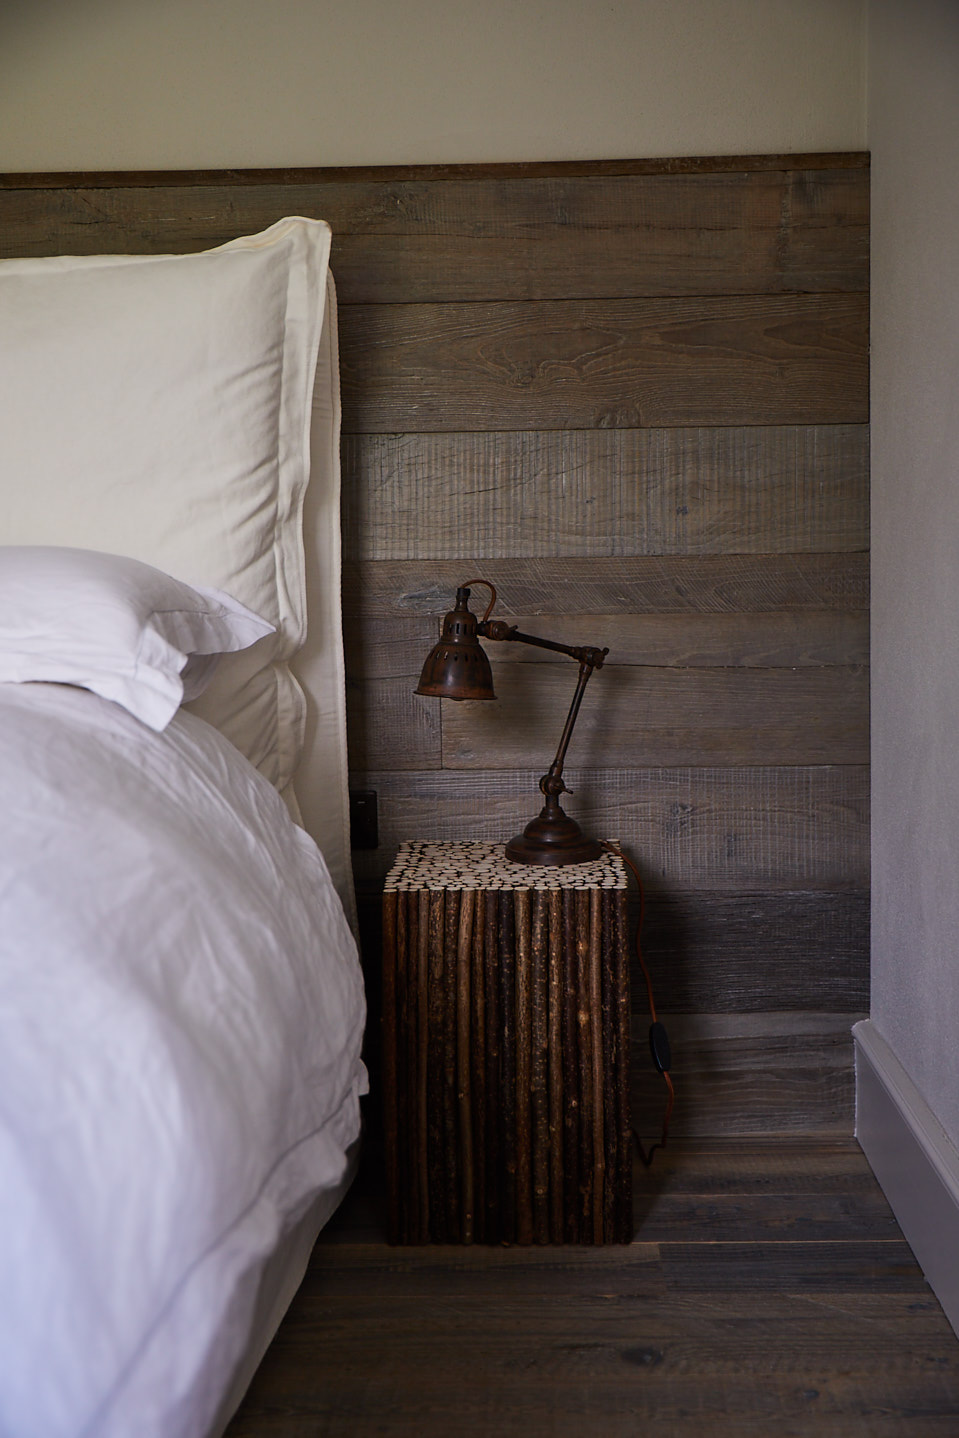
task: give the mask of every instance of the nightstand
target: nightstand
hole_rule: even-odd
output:
[[[402,845],[384,889],[383,1087],[390,1241],[401,1243],[627,1243],[632,1239],[631,1136],[628,1093],[629,1001],[625,865],[617,854],[605,854],[594,862],[550,868],[511,863],[497,844],[461,842],[413,842]]]

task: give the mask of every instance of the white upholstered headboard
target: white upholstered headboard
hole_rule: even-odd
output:
[[[304,691],[307,702],[303,753],[294,776],[294,787],[304,826],[324,853],[333,881],[352,920],[354,916],[348,802],[348,772],[341,597],[340,458],[340,405],[335,288],[330,275],[324,325],[319,348],[311,434],[311,477],[305,500],[303,524],[306,565],[308,628],[306,640],[291,666]]]
[[[322,221],[291,218],[209,250],[179,255],[108,255],[0,261],[0,474],[0,545],[62,545],[130,555],[186,581],[222,588],[275,625],[276,632],[241,654],[225,655],[207,692],[191,707],[223,730],[299,812],[321,848],[349,914],[354,914],[349,861],[344,673],[340,624],[339,407],[335,298],[328,267],[331,233]]]

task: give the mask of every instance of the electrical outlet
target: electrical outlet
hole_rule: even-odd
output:
[[[378,848],[378,808],[376,791],[366,790],[349,790],[349,803],[351,848],[355,850],[374,850]]]

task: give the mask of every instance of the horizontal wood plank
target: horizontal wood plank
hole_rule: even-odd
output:
[[[621,297],[865,290],[868,283],[868,177],[865,171],[837,171],[729,174],[499,180],[341,187],[341,194],[322,196],[336,236],[332,263],[343,302],[442,301]]]
[[[0,173],[0,189],[18,190],[96,188],[131,188],[140,190],[171,185],[190,187],[227,184],[235,188],[273,183],[286,187],[342,179],[389,181],[402,180],[484,178],[492,176],[543,177],[573,175],[612,177],[637,174],[705,173],[797,169],[828,170],[870,170],[869,151],[818,151],[724,156],[626,157],[615,159],[512,162],[489,162],[323,167],[251,167],[243,168],[113,171],[33,171]]]
[[[812,1001],[820,1011],[866,1011],[869,1004],[869,893],[792,892],[720,893],[687,891],[668,894],[654,892],[647,900],[641,935],[643,956],[651,975],[657,1007],[677,1013],[747,1013],[768,1010],[804,1010]],[[641,1012],[646,1004],[645,981],[634,955],[633,1004]],[[639,917],[633,909],[633,935]]]
[[[822,1012],[866,1012],[869,1000],[869,895],[820,892],[717,893],[690,891],[647,897],[642,948],[659,1010],[676,1014],[756,1014],[775,1006],[779,1012],[803,1012],[813,1001]],[[371,978],[378,970],[379,893],[359,897],[364,946]],[[639,1017],[647,1013],[646,984],[632,949],[632,1009]],[[630,945],[634,944],[638,906],[630,904]],[[640,1062],[646,1046],[640,1045]]]
[[[886,1204],[853,1141],[819,1142],[779,1133],[773,1137],[672,1141],[636,1179],[641,1241],[619,1250],[392,1248],[356,1224],[357,1186],[316,1247],[305,1283],[233,1426],[229,1438],[377,1432],[432,1438],[458,1433],[550,1434],[570,1438],[593,1432],[629,1438],[646,1425],[679,1438],[768,1438],[769,1433],[822,1438],[909,1438],[918,1433],[952,1438],[959,1401],[959,1348],[948,1324],[897,1230],[885,1234]]]
[[[347,683],[347,744],[350,762],[360,767],[369,767],[374,756],[388,768],[423,770],[442,767],[440,720],[435,705],[428,705],[413,693],[415,685],[405,677],[367,680],[361,685],[349,679]]]
[[[615,556],[856,551],[868,548],[868,430],[862,425],[805,426],[348,435],[343,442],[344,547],[352,560],[452,559],[467,550],[477,557]]]
[[[4,254],[190,252],[262,229],[291,212],[326,219],[334,231],[333,267],[342,302],[395,302],[809,291],[865,290],[868,276],[868,171],[863,169],[790,169],[612,175],[484,173],[436,179],[429,171],[388,177],[329,172],[325,179],[265,177],[254,183],[184,184],[101,185],[72,188],[0,187],[0,252]]]
[[[693,669],[607,666],[595,676],[583,702],[569,754],[570,762],[584,768],[647,765],[760,765],[861,764],[869,762],[868,677],[864,671],[852,668],[770,670],[713,668]],[[575,669],[570,666],[493,665],[497,700],[487,703],[445,704],[440,718],[442,767],[455,769],[528,768],[553,754],[575,686]]]
[[[750,892],[823,890],[863,893],[869,883],[869,776],[867,766],[744,768],[600,769],[587,774],[572,766],[568,772],[573,793],[563,796],[564,807],[593,835],[619,840],[639,867],[649,894],[672,896],[683,890]],[[539,770],[474,772],[354,770],[354,785],[378,792],[380,850],[354,854],[358,877],[367,884],[380,884],[401,842],[409,839],[507,841],[541,808],[538,780],[545,764]]]
[[[463,559],[428,561],[387,560],[344,563],[344,605],[347,616],[432,614],[441,618],[453,605],[457,586],[480,574],[498,589],[497,617],[555,615],[561,598],[563,612],[595,615],[656,614],[806,613],[810,611],[867,611],[869,562],[866,554],[723,555],[626,558],[583,558],[488,560],[472,555],[468,536],[464,536]]]
[[[779,1132],[852,1135],[854,1090],[851,1028],[860,1013],[805,1012],[730,1014],[658,1014],[670,1035],[676,1102],[669,1133],[683,1137]],[[650,1063],[644,1071],[638,1057],[632,1093],[633,1124],[648,1143],[659,1136],[666,1088]],[[646,1044],[648,1019],[634,1013],[634,1046],[639,1057]]]
[[[859,668],[754,669],[721,667],[690,669],[606,665],[593,682],[580,712],[567,762],[581,774],[601,766],[804,765],[860,765],[868,762],[868,674]],[[412,695],[419,674],[363,682],[363,707],[354,701],[349,710],[352,761],[358,768],[442,768],[450,770],[530,769],[539,763],[545,771],[559,740],[576,682],[576,668],[570,665],[493,664],[496,701],[454,704]]]
[[[429,431],[628,428],[665,425],[858,424],[868,419],[867,296],[839,295],[430,305],[356,305],[341,311],[340,340],[344,433]]]
[[[641,942],[658,1010],[675,1014],[744,1014],[806,1010],[811,1002],[822,1012],[865,1012],[869,1002],[869,892],[790,891],[722,892],[672,888],[668,893],[657,887],[647,892]],[[359,902],[369,968],[374,974],[379,968],[379,890],[360,891]],[[638,903],[630,903],[629,938],[632,973],[631,1001],[634,1014],[645,1015],[648,1007],[646,983],[635,955]],[[640,1066],[646,1059],[645,1043],[638,1050]]]
[[[546,616],[510,616],[509,622],[523,632],[571,645],[595,645],[597,634],[611,651],[605,665],[633,665],[696,668],[708,667],[795,668],[866,664],[869,658],[869,628],[867,615],[816,611],[806,614],[640,615],[550,617]],[[558,663],[556,654],[518,642],[488,642],[485,646],[497,663]]]
[[[641,665],[700,668],[705,667],[797,668],[866,664],[869,658],[869,622],[865,612],[813,611],[805,614],[633,615],[509,616],[508,622],[521,632],[573,646],[610,647],[606,665]],[[441,632],[438,619],[373,616],[364,620],[353,616],[345,622],[349,674],[359,682],[394,675],[416,676]],[[484,647],[496,663],[551,664],[566,668],[570,661],[555,653],[520,642],[484,641]],[[485,591],[476,591],[481,603]]]
[[[662,1212],[675,1198],[683,1208],[697,1198],[753,1200],[765,1196],[804,1198],[817,1202],[832,1198],[844,1203],[851,1218],[858,1218],[860,1207],[869,1222],[881,1212],[891,1211],[857,1142],[846,1139],[815,1139],[797,1135],[778,1135],[774,1138],[758,1137],[676,1140],[656,1155],[654,1167],[635,1166],[636,1191],[649,1211],[654,1205]]]
[[[553,1438],[581,1438],[587,1432],[629,1438],[649,1427],[675,1438],[768,1438],[773,1431],[791,1438],[847,1438],[862,1432],[872,1438],[951,1438],[959,1379],[954,1337],[941,1326],[927,1337],[911,1328],[907,1309],[924,1303],[921,1274],[901,1241],[783,1246],[782,1254],[765,1249],[762,1285],[722,1287],[722,1273],[748,1256],[733,1245],[721,1245],[704,1270],[702,1288],[691,1287],[696,1252],[672,1244],[660,1262],[677,1283],[654,1301],[637,1288],[632,1303],[604,1293],[597,1273],[592,1283],[571,1272],[568,1291],[554,1300],[531,1283],[497,1303],[471,1290],[466,1279],[422,1295],[414,1268],[397,1272],[381,1259],[384,1275],[370,1274],[370,1298],[363,1298],[365,1266],[358,1266],[350,1289],[338,1284],[323,1307],[304,1296],[294,1312],[297,1335],[271,1355],[229,1431],[229,1438],[308,1438],[325,1435],[385,1434],[392,1438],[548,1434]],[[884,1335],[866,1320],[833,1312],[833,1300],[868,1299],[868,1276],[900,1320],[895,1335]],[[772,1317],[789,1303],[808,1314],[805,1323]],[[779,1274],[798,1291],[785,1298],[774,1282]]]
[[[715,1243],[740,1241],[748,1235],[750,1242],[827,1242],[854,1237],[859,1241],[881,1241],[899,1237],[897,1222],[880,1194],[871,1193],[872,1203],[860,1203],[851,1219],[849,1201],[841,1197],[777,1196],[775,1203],[766,1195],[748,1199],[741,1196],[691,1196],[686,1203],[674,1201],[664,1213],[664,1206],[654,1206],[650,1211],[637,1213],[636,1229],[643,1242],[686,1243],[700,1235]]]
[[[688,1291],[721,1290],[727,1294],[737,1289],[754,1291],[766,1286],[804,1291],[840,1288],[873,1292],[887,1288],[900,1292],[922,1293],[925,1286],[908,1245],[902,1237],[895,1240],[866,1240],[837,1243],[777,1243],[774,1269],[768,1247],[760,1242],[745,1245],[733,1243],[702,1244],[694,1243],[663,1244],[660,1251],[670,1288]]]

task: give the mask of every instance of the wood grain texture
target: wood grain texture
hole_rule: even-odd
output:
[[[608,1102],[607,1074],[612,1067],[615,1048],[607,1051],[604,1045],[604,1034],[602,993],[603,895],[598,889],[588,893],[589,916],[588,989],[593,1107],[591,1124],[593,1156],[592,1240],[596,1243],[602,1242],[605,1230],[606,1128],[609,1123],[615,1125],[615,1104],[610,1112]],[[612,917],[607,906],[606,918]],[[615,1091],[612,1083],[608,1089]]]
[[[557,297],[649,294],[863,290],[868,276],[868,169],[790,168],[718,173],[575,174],[558,169],[533,177],[516,170],[496,174],[408,171],[248,176],[236,173],[194,184],[143,175],[138,182],[59,187],[0,185],[0,254],[187,252],[264,228],[283,214],[304,214],[326,219],[334,231],[333,267],[343,302]]]
[[[459,1140],[457,1075],[458,1019],[457,1009],[460,912],[465,897],[462,892],[451,891],[445,894],[444,967],[443,973],[445,1022],[443,1035],[431,1035],[431,1045],[441,1045],[443,1064],[442,1110],[443,1114],[442,1159],[444,1178],[443,1198],[446,1217],[446,1241],[457,1243],[464,1242],[463,1221],[458,1180],[461,1156]],[[442,1242],[442,1228],[437,1235]]]
[[[466,1435],[549,1433],[564,1438],[596,1432],[626,1438],[649,1426],[677,1438],[768,1438],[773,1431],[791,1437],[952,1438],[959,1404],[959,1348],[855,1143],[780,1136],[676,1142],[635,1180],[639,1240],[627,1249],[390,1250],[367,1222],[361,1185],[316,1248],[305,1284],[230,1430],[228,1438],[311,1438],[312,1434]]]
[[[500,990],[501,1039],[500,1057],[501,1061],[498,1121],[501,1127],[501,1165],[500,1176],[501,1232],[504,1243],[514,1243],[517,1239],[516,1207],[517,1151],[517,1132],[516,1125],[517,1095],[515,1078],[517,1033],[516,1014],[516,966],[514,901],[512,893],[501,891],[498,895],[498,963]]]
[[[772,1009],[804,1010],[814,992],[817,1005],[823,1010],[866,1011],[869,1004],[869,892],[825,894],[816,891],[739,894],[716,892],[653,893],[647,900],[641,943],[659,1007],[672,1012],[754,1012]],[[639,1007],[646,1002],[638,973],[633,984]],[[633,908],[631,937],[639,917]]]
[[[423,1052],[428,1078],[428,1163],[429,1231],[453,1241],[453,1235],[448,1234],[446,1209],[444,1201],[446,1182],[444,1118],[445,1100],[444,1044],[446,1029],[443,934],[445,919],[445,894],[430,893],[429,918],[428,1030],[423,1040]]]
[[[441,618],[451,607],[457,586],[479,572],[499,590],[498,614],[538,615],[574,612],[600,615],[666,613],[722,614],[752,612],[866,611],[868,607],[868,556],[864,554],[794,554],[786,556],[719,554],[692,557],[584,558],[494,560],[472,557],[464,544],[464,557],[458,560],[349,563],[344,564],[344,603],[350,616],[431,614]]]
[[[767,670],[714,668],[692,669],[606,666],[594,679],[583,703],[569,755],[569,763],[591,769],[602,765],[756,765],[865,764],[869,760],[868,675],[854,668]],[[575,666],[494,665],[495,703],[448,705],[442,719],[441,753],[443,769],[530,768],[541,756],[545,770],[561,731],[576,679]]]
[[[467,1244],[473,1241],[475,1233],[475,1181],[472,1116],[475,1102],[472,1091],[471,1019],[472,1013],[471,990],[474,917],[476,902],[475,891],[461,893],[457,940],[456,985],[457,1003],[456,1064],[457,1127],[459,1170],[459,1205],[462,1241]]]
[[[573,1002],[576,1026],[576,1053],[578,1072],[579,1112],[579,1188],[577,1210],[578,1243],[591,1243],[595,1241],[593,1227],[596,1131],[595,1126],[597,1098],[594,1087],[593,1036],[590,976],[590,937],[589,914],[590,895],[584,889],[574,892],[574,913],[576,964],[576,984]]]
[[[658,1015],[670,1034],[676,1101],[669,1133],[685,1138],[776,1132],[844,1136],[852,1133],[854,1097],[850,1030],[861,1014],[804,1011],[739,1014],[670,1014],[664,1010]],[[633,1071],[632,1106],[634,1127],[647,1139],[659,1136],[666,1089],[650,1062],[645,1070],[638,1059]],[[638,1056],[645,1049],[648,1020],[633,1014],[633,1040]]]
[[[352,560],[455,558],[468,551],[478,558],[666,555],[734,552],[764,554],[856,551],[868,548],[868,431],[865,425],[807,425],[505,431],[482,433],[347,434],[343,444],[345,553]]]
[[[666,425],[858,424],[868,419],[867,298],[859,295],[762,297],[352,306],[344,309],[339,333],[345,433],[530,429],[630,428]]]
[[[516,1112],[516,1182],[517,1243],[530,1244],[534,1238],[533,1193],[533,1168],[534,1158],[531,1093],[533,1061],[532,1009],[532,949],[530,891],[520,890],[513,895],[516,975],[515,1002],[517,1036],[515,1074]]]
[[[384,1124],[387,1140],[386,1178],[389,1209],[388,1234],[391,1241],[396,1242],[400,1236],[400,1185],[398,1133],[397,1078],[397,1033],[395,1024],[390,1023],[383,1027]],[[396,1010],[397,989],[397,896],[393,894],[383,900],[383,996],[384,1012],[392,1014]]]
[[[417,895],[416,914],[416,1054],[414,1074],[416,1119],[415,1124],[414,1187],[416,1210],[412,1231],[419,1239],[424,1240],[429,1231],[429,1135],[430,1129],[428,1043],[429,1021],[430,909],[430,895],[424,892]],[[408,901],[408,913],[413,909]]]
[[[561,929],[563,1006],[562,1019],[563,1137],[563,1240],[568,1243],[577,1243],[580,1238],[577,1216],[581,1179],[583,1104],[579,1061],[577,1011],[578,979],[576,955],[575,894],[570,890],[564,890],[562,897],[562,922]]]
[[[321,202],[339,240],[332,259],[344,302],[554,298],[796,291],[820,292],[864,290],[868,282],[868,176],[862,170],[689,176],[560,177],[519,182],[514,179],[412,184],[326,187]]]
[[[595,645],[598,635],[610,652],[606,667],[628,665],[683,668],[820,668],[830,666],[863,666],[869,662],[869,622],[866,613],[813,611],[800,614],[774,614],[563,616],[510,616],[509,622],[522,631],[570,645]],[[552,663],[563,668],[555,654],[518,643],[490,643],[487,647],[495,663]]]
[[[484,162],[338,167],[287,167],[204,170],[0,172],[0,188],[17,191],[132,188],[142,190],[173,185],[189,189],[224,183],[238,189],[269,183],[288,186],[341,180],[366,181],[483,179],[500,176],[532,178],[579,175],[612,177],[640,174],[688,174],[796,169],[833,170],[869,170],[869,151],[830,151],[751,155],[670,157],[516,162]]]
[[[549,922],[548,929],[548,976],[549,1012],[548,1029],[549,1135],[550,1153],[549,1162],[550,1210],[549,1233],[553,1242],[561,1242],[564,1234],[564,1175],[566,1171],[564,1087],[564,1030],[565,1016],[562,1004],[565,977],[564,962],[562,892],[555,890],[548,893]]]
[[[500,1166],[502,1158],[501,1111],[501,993],[499,981],[498,944],[498,894],[488,890],[482,897],[485,917],[484,964],[486,1033],[485,1068],[486,1117],[485,1124],[486,1140],[484,1210],[483,1226],[486,1242],[492,1244],[501,1240],[503,1236],[500,1197]]]
[[[600,769],[585,774],[572,764],[567,774],[573,795],[564,795],[564,806],[590,833],[620,840],[640,866],[647,888],[709,891],[866,890],[869,880],[869,775],[866,766]],[[401,841],[409,838],[498,840],[506,843],[539,809],[541,801],[537,786],[544,765],[536,770],[476,773],[361,771],[355,777],[359,787],[377,790],[382,850],[354,855],[359,875],[380,883]]]
[[[486,1241],[487,1147],[487,1105],[486,976],[485,971],[487,920],[487,910],[482,896],[477,896],[474,905],[474,923],[471,962],[472,1009],[469,1027],[469,1040],[471,1064],[472,1144],[475,1180],[473,1209],[477,1242]]]
[[[389,1200],[389,1240],[394,1243],[627,1243],[631,1236],[631,1166],[617,1139],[629,1119],[629,976],[622,921],[626,895],[623,865],[606,857],[587,880],[575,870],[554,873],[559,906],[521,877],[521,888],[502,888],[518,871],[491,873],[496,847],[474,856],[472,869],[454,868],[453,846],[438,845],[412,878],[408,847],[399,855],[384,904],[383,1075],[391,1094],[384,1108]],[[423,1226],[415,1072],[426,1066],[428,1218]],[[425,974],[419,964],[420,897],[428,895],[429,959]],[[484,994],[480,1033],[475,1033],[474,973]],[[410,1019],[425,1003],[430,1020],[425,1036]],[[495,1033],[495,1075],[491,1075],[490,1032]],[[473,1136],[483,1133],[483,1153],[477,1153]]]
[[[650,884],[647,891],[642,943],[658,1006],[671,1013],[752,1013],[770,1010],[800,1012],[808,1008],[812,994],[821,1011],[865,1012],[869,1001],[869,892],[829,892],[824,890],[735,892],[687,889]],[[638,969],[634,950],[638,905],[632,900],[629,911],[628,951],[634,970],[632,988],[637,1014],[646,1013],[646,988]],[[378,905],[378,892],[362,904]]]
[[[817,611],[809,615],[633,616],[580,616],[569,620],[510,615],[522,631],[569,644],[605,644],[613,652],[591,684],[577,729],[572,758],[590,768],[589,748],[600,729],[615,758],[628,765],[639,757],[651,763],[865,763],[868,726],[864,697],[867,691],[868,627],[864,616]],[[358,624],[348,625],[349,682],[353,692],[377,695],[377,709],[351,725],[351,756],[355,768],[486,767],[520,767],[546,760],[550,733],[558,735],[576,680],[571,660],[521,643],[488,643],[497,702],[452,707],[413,696],[421,668],[439,633],[436,625],[425,636],[417,626],[377,617],[365,622],[362,639],[353,640]],[[410,711],[417,724],[400,727],[396,718]],[[385,678],[374,666],[379,653],[384,655]]]
[[[354,680],[347,684],[347,742],[351,762],[360,767],[369,767],[379,763],[394,770],[441,768],[441,740],[438,717],[433,706],[428,706],[413,693],[419,674],[415,676],[365,681],[361,684]]]
[[[554,993],[549,978],[549,897],[547,891],[533,892],[531,908],[530,956],[531,1013],[530,1024],[531,1052],[530,1088],[533,1227],[533,1236],[537,1243],[548,1243],[550,1232],[550,1204],[551,1132],[549,1116],[550,1085],[549,1076],[551,1041],[556,1043],[556,1054],[560,1054],[558,1014],[551,1024],[550,1003],[559,1001],[558,988]],[[561,1170],[561,1155],[557,1155],[556,1172]]]

